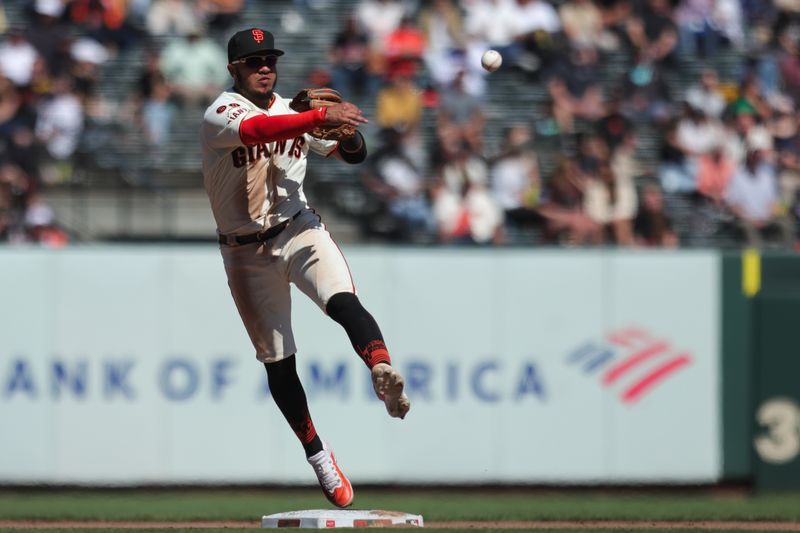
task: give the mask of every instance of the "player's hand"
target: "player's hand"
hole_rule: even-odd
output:
[[[327,108],[325,125],[336,126],[346,124],[356,127],[369,122],[359,108],[353,104],[348,102],[343,102],[331,106]]]

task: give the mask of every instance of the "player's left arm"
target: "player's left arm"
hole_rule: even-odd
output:
[[[357,129],[355,134],[349,137],[344,138],[340,140],[336,151],[338,156],[344,161],[351,164],[357,164],[363,162],[367,155],[367,150],[366,143],[362,134]]]
[[[337,140],[333,139],[324,139],[308,134],[304,135],[310,151],[325,157],[335,157],[351,164],[361,163],[366,158],[367,150],[365,141],[361,133],[356,130],[355,134]]]

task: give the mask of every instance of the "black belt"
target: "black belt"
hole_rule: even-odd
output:
[[[231,246],[243,245],[258,242],[264,242],[278,236],[288,225],[291,221],[297,218],[303,211],[299,211],[289,219],[259,232],[243,235],[229,235],[219,234],[218,240],[220,244]]]

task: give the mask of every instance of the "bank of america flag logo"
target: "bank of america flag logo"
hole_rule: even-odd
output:
[[[661,384],[680,371],[691,365],[693,356],[687,351],[676,348],[668,340],[656,337],[646,330],[637,326],[610,331],[602,342],[592,341],[586,343],[570,353],[566,360],[567,364],[578,367],[587,375],[598,375],[602,387],[618,391],[620,402],[627,404],[633,404],[652,392]]]

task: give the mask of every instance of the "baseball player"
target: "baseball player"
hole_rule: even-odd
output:
[[[374,389],[392,417],[404,418],[410,408],[402,377],[391,365],[390,357],[377,323],[359,301],[347,263],[317,214],[309,206],[303,191],[308,151],[354,164],[364,161],[367,151],[363,137],[355,128],[367,122],[359,108],[347,101],[298,113],[289,106],[291,102],[275,93],[278,58],[285,53],[275,47],[273,34],[262,29],[252,28],[235,33],[228,42],[228,70],[233,79],[233,87],[223,92],[205,111],[201,132],[204,184],[217,225],[221,253],[231,293],[256,352],[257,359],[265,364],[271,395],[301,443],[327,498],[339,508],[352,504],[353,488],[339,467],[329,446],[319,438],[310,416],[305,393],[295,369],[296,348],[291,326],[290,282],[294,284],[345,329],[354,348],[371,372]],[[310,131],[347,126],[352,134],[338,141],[311,136]]]

